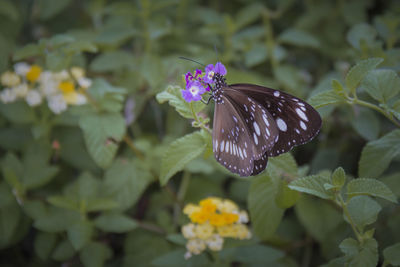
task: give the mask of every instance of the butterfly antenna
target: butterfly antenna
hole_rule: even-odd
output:
[[[179,58],[181,59],[190,61],[196,63],[205,67],[207,67],[205,65],[195,60],[188,58],[180,56]]]
[[[219,61],[218,54],[217,46],[214,44],[214,49],[216,54],[217,62]]]

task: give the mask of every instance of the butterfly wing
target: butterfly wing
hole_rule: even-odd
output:
[[[273,118],[265,108],[249,97],[240,92],[227,87],[223,87],[223,100],[220,104],[216,101],[216,109],[214,115],[214,128],[213,133],[218,134],[219,128],[226,129],[231,129],[226,133],[224,139],[231,143],[232,135],[234,144],[241,148],[245,148],[247,152],[253,152],[249,155],[251,159],[249,163],[243,162],[246,166],[240,168],[247,172],[239,171],[239,175],[244,176],[255,175],[264,170],[267,164],[267,157],[266,152],[272,149],[277,139],[278,131]],[[219,138],[213,135],[213,140],[217,140]],[[226,124],[227,127],[221,127],[222,124]],[[223,165],[230,160],[226,161],[222,161]],[[214,141],[214,147],[217,146]],[[218,120],[224,120],[221,122]],[[228,164],[228,169],[230,169]]]
[[[242,93],[253,99],[267,110],[273,117],[275,124],[279,131],[278,139],[272,148],[268,153],[268,156],[276,156],[291,150],[295,146],[306,143],[313,139],[318,133],[321,127],[321,118],[317,111],[312,106],[300,99],[284,92],[261,86],[249,84],[234,84],[228,86],[232,89]]]
[[[215,159],[222,165],[232,172],[240,175],[241,176],[248,176],[252,173],[254,161],[252,141],[247,130],[244,127],[243,119],[240,113],[235,109],[234,104],[229,101],[231,100],[223,96],[222,96],[220,101],[215,103],[213,127],[213,150]]]

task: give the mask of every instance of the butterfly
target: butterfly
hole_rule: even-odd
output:
[[[322,122],[320,115],[311,105],[296,97],[281,91],[262,86],[250,84],[235,84],[227,85],[225,76],[227,70],[219,61],[215,66],[211,64],[206,67],[205,76],[199,79],[201,72],[196,71],[196,76],[187,77],[187,88],[193,97],[198,92],[202,93],[206,88],[211,91],[211,98],[215,103],[212,136],[214,158],[230,171],[243,177],[258,175],[267,167],[268,157],[274,157],[289,151],[295,146],[301,145],[310,141],[319,133]]]

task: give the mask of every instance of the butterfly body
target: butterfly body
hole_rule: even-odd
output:
[[[215,101],[213,128],[213,152],[217,161],[232,172],[244,176],[256,175],[263,171],[267,165],[268,157],[273,157],[289,151],[294,147],[309,142],[318,134],[321,126],[321,119],[317,111],[305,102],[298,98],[278,90],[251,84],[226,84],[225,78],[217,73],[214,77],[215,85],[212,89],[212,96]]]

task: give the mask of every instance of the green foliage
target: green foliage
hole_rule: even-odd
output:
[[[0,0],[0,76],[6,71],[15,71],[14,64],[20,62],[38,65],[43,71],[66,77],[87,102],[83,105],[68,104],[67,110],[59,114],[53,113],[46,95],[38,106],[30,106],[25,95],[10,103],[0,103],[0,256],[9,266],[32,265],[39,266],[67,265],[91,267],[104,266],[353,266],[399,266],[398,198],[400,194],[400,77],[400,23],[399,4],[395,1],[360,0],[344,1],[218,1],[100,1],[43,0],[29,1]],[[206,65],[220,61],[228,68],[227,83],[252,83],[282,90],[306,100],[318,110],[323,118],[323,126],[316,140],[277,157],[269,158],[267,170],[256,177],[244,179],[232,174],[214,160],[212,145],[212,104],[208,106],[199,101],[187,103],[180,92],[185,89],[184,73],[203,67],[189,61],[180,60],[178,56],[185,56]],[[208,251],[185,260],[186,242],[180,228],[187,222],[182,210],[184,205],[208,196],[230,198],[249,213],[252,240],[226,240],[221,251]],[[78,65],[86,73],[86,89],[73,71]],[[29,82],[30,90],[46,91],[41,82]],[[3,75],[0,80],[0,94],[7,86]],[[59,84],[52,88],[65,98]]]

